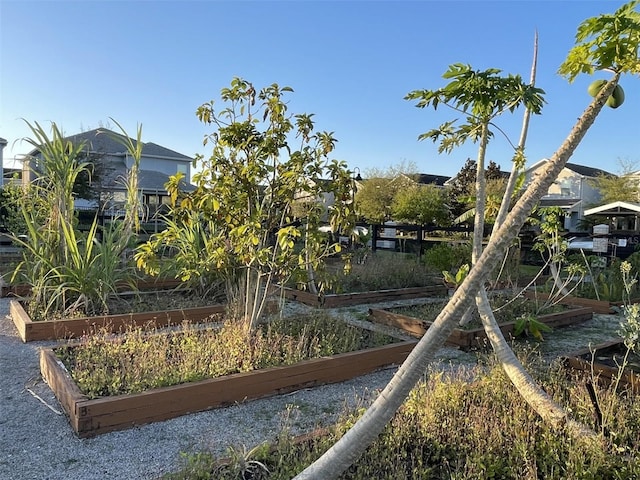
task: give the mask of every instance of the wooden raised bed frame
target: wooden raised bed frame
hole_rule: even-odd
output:
[[[559,301],[560,304],[583,307],[587,307],[592,309],[594,313],[603,314],[610,314],[614,313],[612,309],[614,307],[619,307],[623,306],[623,302],[600,301],[595,299],[590,299],[572,296],[568,296]],[[524,296],[531,299],[546,300],[550,296],[546,293],[541,293],[529,290],[524,292]],[[640,299],[633,299],[631,303],[636,303],[640,302]]]
[[[343,381],[378,370],[386,366],[402,363],[415,345],[415,341],[407,341],[374,348],[300,362],[294,365],[270,368],[152,390],[141,393],[91,399],[82,394],[64,366],[52,349],[42,349],[40,355],[41,374],[51,388],[68,416],[74,432],[80,437],[89,437],[138,425],[161,421],[191,413],[228,406],[238,402],[290,392],[301,388]]]
[[[175,279],[149,279],[136,282],[136,288],[141,291],[157,289],[160,290],[179,288],[183,283],[182,281]],[[30,285],[23,284],[11,285],[2,284],[0,287],[0,297],[6,297],[10,296],[21,297],[25,297],[29,295],[31,291]],[[119,290],[129,290],[129,286],[125,285]]]
[[[595,356],[596,354],[618,349],[622,344],[623,348],[625,343],[621,340],[614,340],[586,348],[568,354],[562,357],[562,361],[565,366],[574,370],[588,374],[592,372],[596,375],[598,380],[604,385],[609,386],[619,374],[618,368],[613,367],[597,362]],[[620,385],[628,388],[636,394],[640,393],[640,374],[630,370],[625,370],[620,379]],[[592,365],[592,355],[594,355],[594,360]]]
[[[115,334],[129,327],[143,327],[160,328],[175,325],[179,325],[186,321],[193,323],[201,323],[209,320],[212,315],[224,314],[227,308],[223,305],[218,305],[162,311],[112,315],[41,321],[32,321],[20,302],[16,300],[10,300],[10,314],[14,323],[23,342],[77,338],[105,329]]]
[[[426,321],[421,319],[380,309],[369,309],[369,315],[372,321],[401,329],[416,337],[422,337],[433,322]],[[538,316],[537,320],[551,327],[561,327],[584,322],[592,318],[594,312],[589,308],[577,308],[568,311]],[[487,338],[483,328],[465,330],[456,327],[447,340],[447,344],[466,349],[481,347],[486,345]],[[500,323],[500,329],[506,337],[514,333],[515,322]]]
[[[287,287],[281,287],[281,292],[286,299],[300,302],[306,305],[324,308],[334,308],[362,304],[407,299],[438,296],[445,296],[447,293],[447,288],[443,285],[434,285],[432,286],[404,288],[340,294],[315,294],[305,291],[298,290]]]

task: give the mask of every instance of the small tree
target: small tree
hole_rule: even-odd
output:
[[[620,163],[621,169],[619,175],[609,175],[601,173],[594,179],[588,180],[589,184],[598,189],[601,195],[600,204],[606,204],[618,201],[637,203],[640,199],[640,179],[634,174],[637,170],[635,163],[626,162],[621,160]]]
[[[222,88],[221,97],[227,106],[218,111],[213,101],[199,107],[196,114],[202,122],[216,127],[216,131],[205,138],[205,144],[212,144],[213,151],[210,157],[197,156],[195,162],[201,164],[200,172],[194,176],[195,191],[185,196],[173,209],[172,215],[191,221],[203,222],[207,248],[199,254],[207,257],[207,263],[226,276],[227,296],[248,328],[255,326],[262,313],[273,282],[285,282],[292,274],[304,272],[313,283],[313,271],[320,266],[324,259],[340,250],[339,244],[329,242],[318,229],[325,220],[329,222],[334,232],[349,231],[353,221],[353,185],[352,174],[343,162],[328,159],[336,141],[331,132],[316,132],[312,114],[287,114],[288,106],[283,97],[293,89],[273,84],[257,91],[251,83],[241,78],[234,78],[229,88]],[[137,255],[139,265],[150,264],[151,253]],[[315,208],[331,197],[334,202],[324,208]],[[305,216],[295,219],[294,212],[300,214],[300,208],[304,208]]]
[[[401,222],[423,225],[432,225],[445,226],[450,224],[450,215],[446,195],[444,190],[434,185],[416,185],[398,191],[392,201],[391,210],[394,219]]]

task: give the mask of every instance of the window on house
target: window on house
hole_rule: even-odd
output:
[[[177,173],[181,173],[185,175],[186,176],[188,172],[188,165],[184,164],[177,164]]]

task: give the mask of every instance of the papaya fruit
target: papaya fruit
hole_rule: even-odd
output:
[[[606,84],[606,80],[595,80],[590,84],[588,88],[588,92],[590,96],[594,97],[598,94],[602,87]]]
[[[608,98],[606,104],[610,107],[615,109],[616,108],[623,104],[625,98],[624,91],[620,85],[617,85],[614,90],[612,95]]]
[[[624,91],[620,85],[617,85],[614,90],[611,96],[607,100],[606,105],[614,109],[619,107],[623,103],[625,98]],[[602,80],[596,80],[591,83],[588,88],[588,92],[590,96],[595,97],[605,85],[608,81],[600,79]]]

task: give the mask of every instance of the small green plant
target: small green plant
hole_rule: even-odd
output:
[[[464,280],[468,274],[470,269],[470,264],[465,264],[459,267],[454,277],[450,272],[446,270],[442,272],[444,279],[445,283],[449,286],[453,288],[457,288]]]
[[[547,333],[552,331],[552,328],[540,321],[533,314],[523,314],[516,318],[514,329],[514,336],[518,337],[522,335],[535,337],[534,338],[539,341],[544,341],[543,333]]]
[[[269,478],[270,471],[264,463],[255,459],[260,453],[263,457],[270,447],[266,443],[257,446],[251,449],[247,449],[244,445],[240,448],[236,447],[231,447],[228,452],[228,458],[219,462],[213,470],[214,478],[222,480],[265,480]]]
[[[440,242],[426,250],[424,254],[425,263],[437,271],[455,271],[465,264],[471,262],[471,245],[468,243],[457,243],[451,244],[447,242]]]

